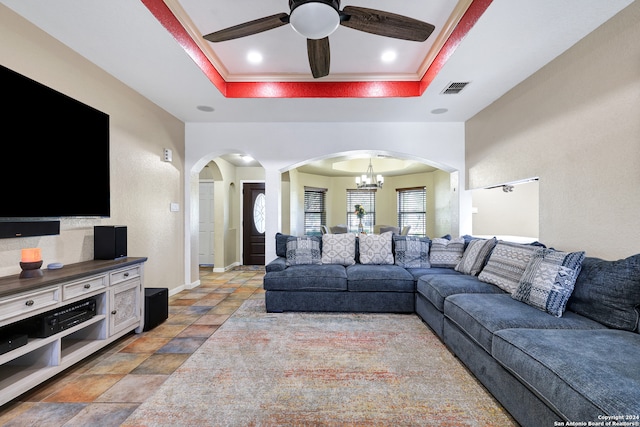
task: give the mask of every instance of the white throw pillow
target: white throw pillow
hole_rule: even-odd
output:
[[[386,232],[378,235],[374,234],[369,235],[363,234],[359,235],[360,264],[394,264],[394,259],[392,251],[392,232]]]
[[[355,256],[356,236],[352,233],[345,233],[341,234],[326,234],[322,236],[322,264],[337,264],[347,266],[355,264]]]

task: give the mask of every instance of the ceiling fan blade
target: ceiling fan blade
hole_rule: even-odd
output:
[[[289,15],[285,13],[278,14],[262,18],[244,23],[208,34],[202,37],[211,42],[220,42],[248,36],[276,28],[289,23]]]
[[[330,66],[330,52],[329,37],[324,37],[326,38],[315,40],[317,39],[307,39],[307,48],[310,67],[314,78],[320,78],[328,75]]]
[[[408,17],[388,12],[373,9],[351,6],[347,6],[342,10],[341,25],[357,30],[387,37],[420,42],[425,41],[436,28],[431,24]]]

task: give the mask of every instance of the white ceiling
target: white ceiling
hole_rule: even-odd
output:
[[[603,23],[634,0],[494,0],[467,35],[422,96],[397,98],[339,98],[233,99],[224,97],[169,32],[150,12],[140,0],[0,0],[4,4],[184,122],[359,122],[382,121],[419,122],[466,121]],[[417,70],[441,31],[440,27],[457,4],[454,0],[405,0],[401,1],[365,0],[344,0],[341,9],[348,5],[374,8],[405,15],[432,23],[439,27],[425,43],[398,41],[341,27],[330,38],[332,51],[331,80],[406,79]],[[214,56],[220,60],[220,73],[230,80],[295,79],[310,81],[304,40],[287,25],[274,30],[237,40],[210,45]],[[268,15],[288,11],[288,0],[171,0],[193,15],[188,17],[202,34]],[[393,67],[380,64],[378,57],[380,50],[393,47],[398,50],[399,60]],[[260,67],[250,66],[243,60],[249,49],[259,49],[266,59]],[[450,82],[467,81],[471,82],[459,95],[442,95],[442,91]],[[196,106],[213,106],[214,112],[201,112]],[[445,107],[449,112],[436,115],[430,111]]]

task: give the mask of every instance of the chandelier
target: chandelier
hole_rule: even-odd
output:
[[[372,165],[371,158],[365,175],[364,173],[361,177],[355,177],[356,184],[358,189],[373,189],[382,188],[384,181],[383,176],[379,174],[375,176]]]

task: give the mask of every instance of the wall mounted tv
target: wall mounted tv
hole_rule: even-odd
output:
[[[4,165],[0,169],[0,221],[73,217],[110,217],[110,196],[109,115],[76,100],[7,68],[0,65],[0,84],[5,112],[0,114],[0,122],[3,132]]]

